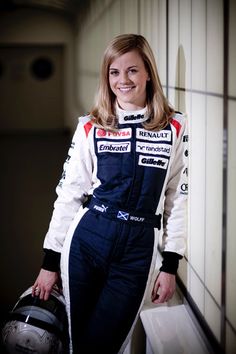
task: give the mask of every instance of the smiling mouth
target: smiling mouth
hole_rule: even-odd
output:
[[[131,90],[135,88],[135,86],[131,86],[133,87],[120,87],[119,90],[124,93],[130,92]]]

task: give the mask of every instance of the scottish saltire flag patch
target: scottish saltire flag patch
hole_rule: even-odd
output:
[[[117,218],[119,219],[126,220],[126,222],[129,218],[129,213],[121,211],[118,211]]]

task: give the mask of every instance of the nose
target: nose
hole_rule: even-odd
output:
[[[125,84],[129,82],[130,80],[127,72],[125,70],[123,73],[123,70],[120,74],[120,84]]]

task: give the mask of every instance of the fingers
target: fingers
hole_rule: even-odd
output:
[[[32,293],[31,293],[33,297],[39,296],[40,290],[37,283],[35,283],[32,287]]]
[[[160,301],[159,300],[160,295],[158,293],[154,293],[152,296],[152,302],[155,303],[159,303],[156,301]]]
[[[171,292],[167,290],[166,291],[161,289],[160,289],[156,295],[153,299],[153,303],[158,304],[163,303],[169,301],[172,297],[173,296],[173,292]]]
[[[172,297],[175,291],[175,276],[171,274],[160,272],[157,277],[155,282],[154,285],[152,293],[152,302],[156,304],[164,303],[165,302],[169,301]]]
[[[160,291],[159,289],[160,285],[158,281],[156,281],[153,288],[152,293],[152,301],[154,302],[158,300],[160,296]]]
[[[45,291],[43,295],[42,296],[42,300],[48,301],[46,300],[48,300],[52,289],[49,291]]]
[[[33,285],[32,288],[32,295],[33,297],[37,297],[41,300],[47,301],[48,300],[52,289],[46,289],[43,287],[38,286],[40,285]]]
[[[48,300],[53,287],[56,283],[57,284],[60,280],[59,276],[57,272],[53,272],[42,269],[41,269],[39,274],[33,286],[32,287],[32,297],[36,296],[37,297],[41,300]]]

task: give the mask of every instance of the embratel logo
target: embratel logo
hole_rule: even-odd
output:
[[[129,139],[132,135],[132,133],[131,128],[127,128],[123,129],[120,129],[116,131],[108,131],[101,129],[97,129],[96,132],[96,137],[97,139],[101,138],[114,139],[118,139],[122,140],[125,139]]]
[[[148,156],[140,155],[138,164],[142,166],[152,167],[164,169],[167,169],[168,161],[168,159],[164,158],[156,157],[152,157]]]
[[[103,141],[99,141],[97,145],[98,149],[98,153],[109,152],[119,153],[123,153],[130,152],[131,150],[131,143],[129,142],[117,142]]]

